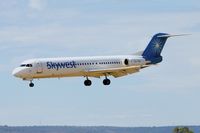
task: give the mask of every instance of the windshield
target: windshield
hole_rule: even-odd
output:
[[[21,64],[20,67],[32,67],[32,64]]]

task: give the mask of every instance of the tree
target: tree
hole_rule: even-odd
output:
[[[175,127],[173,131],[173,133],[195,133],[187,127]]]

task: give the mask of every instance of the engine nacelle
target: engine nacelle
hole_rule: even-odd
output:
[[[122,63],[122,64],[126,66],[137,65],[141,65],[145,64],[145,59],[137,59],[127,58],[123,60]],[[157,61],[157,60],[156,59],[156,61]]]
[[[129,64],[130,66],[130,60],[128,59],[124,59],[124,62],[123,60],[124,65],[128,66]]]

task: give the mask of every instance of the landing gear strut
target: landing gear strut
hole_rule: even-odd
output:
[[[92,82],[92,81],[88,79],[88,76],[87,78],[84,82],[84,85],[87,86],[91,86]]]
[[[34,87],[34,83],[31,82],[33,81],[30,81],[29,86],[30,87]]]
[[[103,81],[103,84],[106,85],[110,85],[111,82],[109,78],[108,80],[107,76]]]

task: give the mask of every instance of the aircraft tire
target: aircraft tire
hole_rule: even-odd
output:
[[[111,81],[108,79],[104,79],[103,82],[104,85],[110,85]]]
[[[34,83],[31,82],[29,85],[29,87],[34,87]]]
[[[92,82],[92,81],[88,79],[84,81],[84,85],[87,86],[91,86]]]

